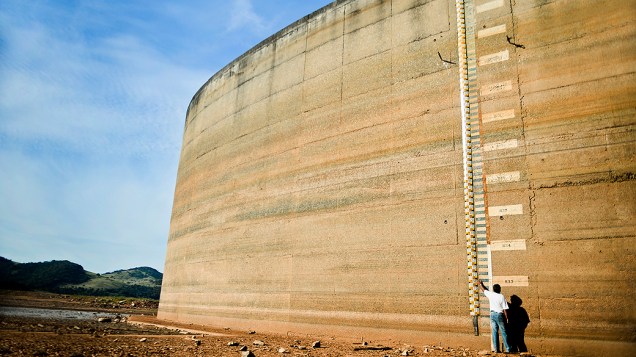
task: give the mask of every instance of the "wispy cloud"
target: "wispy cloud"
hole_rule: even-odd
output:
[[[267,24],[265,20],[255,12],[251,0],[234,0],[232,3],[232,7],[230,11],[230,15],[227,30],[230,31],[245,30],[254,32],[259,34],[268,30],[272,25]]]
[[[146,264],[162,270],[185,113],[191,97],[213,73],[279,28],[320,7],[330,0],[251,2],[246,0],[226,1],[195,0],[185,3],[161,0],[136,2],[88,0],[77,2],[2,0],[0,4],[0,203],[0,255],[20,261],[70,259],[97,273]]]
[[[121,267],[148,265],[161,269],[164,252],[164,242],[168,227],[169,213],[166,209],[171,207],[174,167],[150,163],[141,174],[126,162],[81,164],[70,160],[59,160],[49,162],[14,151],[0,151],[0,161],[11,168],[10,175],[0,175],[0,197],[3,203],[0,207],[0,230],[2,254],[22,261],[60,259],[67,259],[82,263],[88,269],[100,272]]]
[[[0,107],[6,115],[0,123],[0,131],[16,140],[38,140],[87,152],[102,153],[106,150],[118,152],[118,138],[134,139],[135,146],[125,148],[128,154],[142,154],[148,149],[156,150],[161,138],[166,149],[174,150],[180,144],[178,135],[166,135],[180,130],[180,125],[175,123],[175,117],[181,116],[191,95],[209,74],[201,70],[194,70],[172,62],[141,38],[125,34],[113,34],[94,39],[90,42],[76,40],[78,36],[72,29],[64,33],[55,33],[44,24],[15,23],[5,31],[8,61],[14,68],[1,68],[2,80],[0,84]]]
[[[16,258],[39,255],[43,259],[75,259],[90,268],[103,271],[118,264],[149,265],[162,268],[176,169],[185,109],[191,96],[210,74],[206,71],[182,65],[164,54],[140,33],[111,32],[86,35],[92,28],[59,25],[52,21],[42,21],[39,15],[52,10],[62,17],[73,17],[73,11],[86,11],[72,8],[66,13],[46,8],[32,8],[32,19],[2,15],[2,63],[0,67],[0,162],[4,169],[0,176],[0,200],[4,203],[0,209],[0,253]],[[137,252],[146,251],[151,259],[143,259]],[[85,13],[81,21],[88,21]]]

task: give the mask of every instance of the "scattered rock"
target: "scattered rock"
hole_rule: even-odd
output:
[[[318,340],[318,341],[313,342],[312,347],[313,348],[320,348],[321,346],[321,341]]]
[[[253,340],[253,345],[262,346],[266,345],[265,344],[263,341],[259,340],[255,340],[254,342]]]
[[[142,338],[138,341],[142,342],[146,342],[147,340],[147,338]]]
[[[108,323],[112,322],[112,319],[109,317],[101,317],[97,319],[98,322],[103,323]]]
[[[229,342],[228,341],[227,346],[239,346],[239,342],[233,341]]]
[[[240,346],[242,347],[238,350],[241,351],[248,351],[248,350],[247,346]]]
[[[285,354],[285,353],[289,353],[286,349],[281,347],[281,348],[278,349],[278,353]]]
[[[73,326],[73,329],[78,330],[82,329],[81,328],[77,326]]]
[[[38,327],[42,328],[45,326],[41,324],[37,324]]]
[[[487,350],[481,350],[483,351],[479,351],[478,354],[479,355],[490,355],[491,352]]]
[[[407,349],[406,349],[402,351],[401,355],[404,356],[408,356],[410,355],[410,351]]]
[[[248,334],[255,334],[256,332],[252,330],[248,331]]]
[[[255,356],[252,351],[246,350],[248,351],[242,351],[241,353],[242,357],[255,357]]]

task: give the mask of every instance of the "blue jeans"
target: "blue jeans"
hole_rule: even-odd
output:
[[[509,352],[510,348],[508,342],[506,330],[504,324],[504,314],[491,311],[490,315],[491,323],[492,339],[492,343],[495,349],[495,352],[501,352],[499,348],[499,331],[501,331],[501,334],[505,348],[505,352]]]

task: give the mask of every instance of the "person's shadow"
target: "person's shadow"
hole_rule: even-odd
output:
[[[507,331],[508,341],[510,348],[510,352],[527,352],[527,348],[524,340],[525,330],[530,321],[529,317],[525,309],[521,306],[523,300],[516,295],[512,295],[510,298],[509,308],[507,312],[508,318],[508,325],[506,329]]]

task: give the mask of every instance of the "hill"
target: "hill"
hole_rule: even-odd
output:
[[[81,265],[67,261],[52,261],[33,263],[18,263],[0,256],[0,289],[33,290],[39,290],[67,294],[73,294],[99,296],[112,296],[139,297],[155,299],[159,298],[163,274],[151,267],[140,267],[101,274],[86,271]]]

